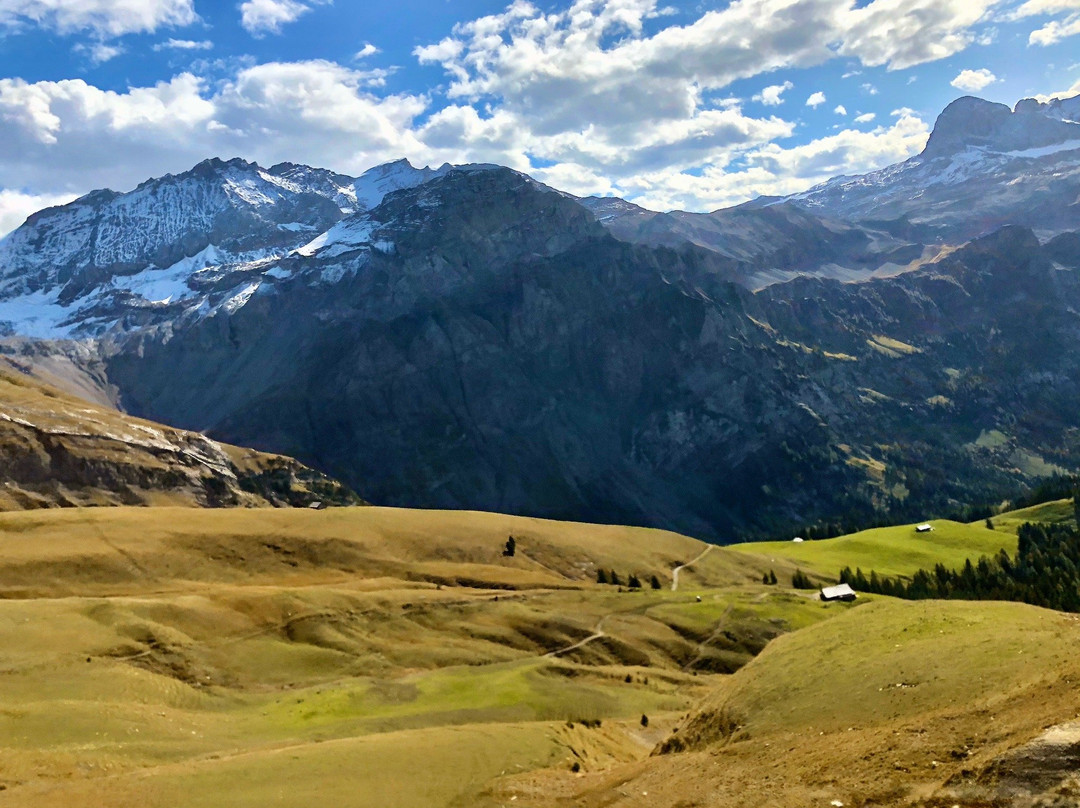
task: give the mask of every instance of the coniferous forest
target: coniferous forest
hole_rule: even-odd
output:
[[[1080,530],[1070,525],[1038,524],[1026,523],[1018,530],[1018,550],[1013,557],[1003,550],[993,557],[982,556],[975,564],[969,558],[961,570],[952,570],[939,563],[931,570],[921,569],[908,580],[879,576],[874,570],[867,576],[859,569],[844,568],[840,573],[840,582],[849,584],[858,591],[912,599],[1011,600],[1069,612],[1080,612]]]

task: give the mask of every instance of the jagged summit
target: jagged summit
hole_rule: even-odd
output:
[[[1060,101],[1044,104],[1034,99],[1025,99],[1018,102],[1011,111],[1008,106],[969,96],[965,96],[949,104],[939,116],[921,157],[928,159],[950,156],[966,149],[980,149],[1002,153],[1041,148],[1080,140],[1080,124],[1058,114],[1063,107]],[[1070,100],[1080,101],[1080,97]]]
[[[956,244],[1009,223],[1034,227],[1045,238],[1080,226],[1080,96],[1043,103],[1025,98],[1013,108],[972,97],[958,98],[941,113],[924,150],[907,161],[861,176],[836,178],[790,198],[813,209],[849,220],[904,221],[926,239]]]
[[[149,179],[127,193],[98,189],[68,204],[40,211],[0,241],[0,333],[55,337],[97,334],[112,328],[130,329],[195,310],[207,313],[216,306],[249,294],[252,283],[276,261],[328,231],[342,218],[375,208],[387,194],[419,185],[446,174],[454,167],[414,168],[406,159],[373,168],[358,178],[294,163],[280,163],[267,170],[245,159],[211,157],[185,172]]]

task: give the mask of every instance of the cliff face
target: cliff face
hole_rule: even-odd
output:
[[[36,379],[29,365],[4,357],[0,364],[0,510],[87,505],[117,505],[183,504],[210,507],[243,506],[304,506],[317,500],[330,504],[355,504],[361,501],[343,485],[288,458],[220,444],[200,434],[178,430],[123,415],[69,395]]]
[[[239,308],[161,333],[150,331],[111,344],[107,367],[130,409],[236,442],[286,452],[340,477],[378,503],[470,508],[663,526],[713,538],[767,531],[802,520],[941,510],[990,497],[1048,471],[1080,465],[1074,422],[1080,369],[1065,347],[1076,337],[1080,291],[1071,273],[1059,271],[1028,229],[1009,228],[912,273],[855,284],[807,278],[754,293],[725,281],[723,260],[710,250],[636,247],[610,238],[576,203],[507,171],[462,171],[396,194],[280,263],[277,279]]]

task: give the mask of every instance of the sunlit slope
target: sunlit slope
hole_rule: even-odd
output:
[[[647,587],[653,574],[664,587],[670,587],[672,568],[699,556],[708,545],[690,538],[661,530],[560,522],[477,512],[357,507],[313,511],[306,509],[244,509],[110,508],[0,513],[0,592],[86,594],[137,592],[150,587],[184,587],[186,582],[311,583],[385,577],[450,584],[476,584],[494,587],[572,585],[595,582],[598,568],[616,571],[624,584],[631,573],[639,576]],[[715,547],[686,572],[682,585],[715,585],[760,580],[762,559]],[[513,535],[518,546],[514,557],[504,556],[506,541]]]
[[[171,505],[230,506],[303,505],[318,500],[338,504],[358,503],[360,499],[340,484],[290,458],[220,444],[202,435],[135,418],[58,390],[29,374],[31,370],[0,356],[0,511],[83,505]]]
[[[843,615],[775,640],[757,659],[716,686],[665,741],[666,754],[580,782],[559,774],[519,779],[499,792],[505,800],[516,788],[533,805],[632,806],[646,793],[649,806],[745,806],[747,794],[755,794],[755,803],[783,808],[822,805],[945,806],[1031,805],[1032,795],[1067,795],[1038,805],[1066,805],[1076,767],[1064,750],[1035,740],[1048,726],[1063,725],[1056,733],[1075,742],[1080,735],[1070,724],[1077,715],[1076,688],[1080,664],[1072,650],[1080,640],[1080,622],[1072,616],[1019,604],[930,601],[906,602],[882,599],[846,609]],[[543,795],[561,794],[560,802]]]
[[[843,567],[860,568],[866,573],[873,569],[880,574],[908,576],[919,570],[932,568],[939,563],[951,568],[961,567],[966,559],[975,560],[983,555],[992,555],[1004,549],[1011,553],[1016,549],[1016,529],[988,529],[983,522],[967,524],[944,520],[932,520],[933,531],[918,533],[914,524],[872,529],[827,540],[799,542],[766,542],[731,545],[732,550],[787,562],[829,578],[835,578]]]
[[[324,510],[147,508],[62,509],[0,514],[0,806],[136,806],[284,805],[299,808],[321,798],[339,806],[453,806],[486,804],[501,778],[545,767],[588,772],[644,757],[721,673],[738,669],[777,637],[838,613],[813,598],[761,583],[761,560],[663,531],[554,522],[469,512],[422,512],[360,507]],[[663,583],[640,591],[595,583],[597,568]],[[670,587],[672,567],[688,563],[676,592]],[[517,543],[512,557],[503,554],[510,535]]]

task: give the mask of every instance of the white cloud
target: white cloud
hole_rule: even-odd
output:
[[[951,86],[964,91],[971,92],[976,92],[999,80],[992,72],[984,68],[975,70],[967,69],[962,71],[950,82]]]
[[[414,118],[426,108],[426,98],[407,95],[374,96],[367,88],[378,79],[377,71],[355,71],[332,63],[330,62],[272,63],[242,69],[212,90],[206,82],[186,72],[154,86],[133,88],[121,93],[101,90],[81,80],[29,83],[19,79],[0,79],[0,140],[9,146],[0,151],[0,188],[24,188],[38,193],[83,192],[99,187],[128,188],[150,176],[185,170],[208,156],[243,156],[266,165],[288,160],[358,172],[374,164],[405,156],[422,159],[431,152],[413,135]]]
[[[875,0],[860,8],[849,9],[841,15],[844,31],[838,50],[839,55],[857,55],[864,65],[873,66],[886,65],[889,70],[897,70],[946,58],[965,49],[973,40],[972,28],[997,4],[999,0]]]
[[[171,38],[164,42],[153,45],[153,50],[159,52],[165,50],[209,50],[213,48],[213,42],[209,40],[196,41],[192,40],[182,40]]]
[[[376,54],[381,50],[370,43],[365,43],[361,49],[354,55],[354,59],[363,59]]]
[[[1048,23],[1042,27],[1031,32],[1029,36],[1029,45],[1049,46],[1065,38],[1080,34],[1080,14],[1074,14],[1060,22],[1055,20]]]
[[[1046,103],[1056,99],[1069,98],[1080,95],[1080,79],[1078,79],[1067,89],[1047,94],[1038,94],[1033,97],[1042,103]]]
[[[1057,13],[1075,11],[1077,7],[1077,0],[1028,0],[1009,15],[1009,19],[1018,19],[1031,16],[1042,15],[1049,15]]]
[[[864,113],[859,115],[853,119],[855,123],[868,123],[873,121],[876,117],[875,113]]]
[[[192,0],[0,0],[0,27],[17,28],[29,25],[39,26],[65,34],[89,31],[102,38],[116,37],[132,33],[152,32],[161,27],[185,26],[197,20]]]
[[[68,203],[75,198],[76,194],[42,195],[27,194],[10,190],[0,190],[0,237],[21,225],[28,216],[44,208]]]
[[[820,91],[817,91],[810,95],[804,104],[814,108],[826,102],[826,97],[824,93]]]
[[[879,91],[872,83],[866,82],[861,85],[861,89],[868,94],[872,96],[878,95]]]
[[[910,157],[924,148],[930,128],[915,115],[901,117],[890,128],[880,127],[868,132],[850,129],[787,149],[771,144],[749,153],[741,167],[726,165],[711,166],[698,176],[683,173],[669,172],[627,179],[618,184],[616,192],[652,209],[713,209],[738,203],[755,195],[783,195],[797,193],[835,176],[863,173]]]
[[[125,49],[121,46],[102,42],[97,42],[93,43],[79,43],[72,49],[78,53],[84,53],[88,55],[92,63],[96,65],[101,64],[110,60],[123,53]]]
[[[326,0],[314,0],[310,2],[299,2],[299,0],[246,0],[240,6],[242,26],[254,36],[259,37],[267,33],[280,33],[282,26],[287,25],[312,10],[312,5],[320,4]]]
[[[56,192],[106,186],[123,189],[151,175],[184,170],[209,155],[240,156],[265,164],[290,159],[356,173],[376,163],[404,156],[421,163],[492,161],[527,171],[573,192],[619,193],[657,205],[698,209],[742,200],[752,193],[788,193],[834,174],[868,170],[910,155],[925,143],[926,125],[913,113],[866,133],[849,128],[808,144],[783,148],[797,126],[769,109],[751,114],[725,89],[738,80],[777,81],[784,70],[808,68],[842,57],[853,76],[861,65],[900,69],[955,53],[974,40],[973,25],[996,0],[871,0],[858,9],[853,0],[735,0],[679,25],[655,0],[564,0],[571,5],[551,12],[525,0],[515,0],[501,12],[457,25],[449,37],[414,51],[421,64],[441,66],[447,77],[445,92],[386,94],[386,70],[352,69],[327,61],[261,64],[216,60],[212,81],[185,73],[153,86],[112,93],[80,81],[38,82],[0,78],[0,164],[0,187]],[[240,21],[255,35],[274,32],[312,10],[322,0],[244,0]],[[791,81],[766,86],[754,99],[766,107],[780,108]],[[138,0],[40,0],[51,3],[134,3]],[[357,61],[377,52],[372,45],[360,43]],[[826,103],[823,92],[806,99],[813,107]],[[876,95],[876,88],[865,82],[862,91]],[[165,43],[161,48],[197,49]]]
[[[783,103],[782,94],[794,86],[791,81],[785,81],[783,84],[766,86],[760,93],[753,96],[752,100],[767,106],[777,106]]]

